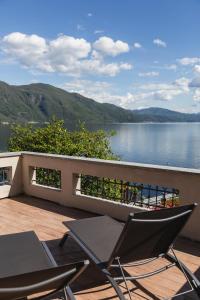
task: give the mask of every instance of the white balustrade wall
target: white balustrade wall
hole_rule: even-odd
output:
[[[134,212],[144,210],[144,208],[135,207],[130,205],[95,197],[83,195],[76,190],[80,183],[76,175],[81,174],[102,177],[113,178],[126,181],[132,181],[146,184],[171,187],[179,190],[181,205],[197,202],[199,205],[188,223],[181,234],[186,237],[200,241],[200,170],[179,168],[166,166],[162,166],[123,162],[119,161],[108,161],[96,159],[73,157],[58,155],[23,152],[21,153],[9,153],[1,154],[0,159],[0,167],[8,167],[10,180],[9,184],[0,186],[0,198],[15,196],[21,193],[55,202],[59,204],[89,211],[99,214],[106,214],[121,220],[126,220],[127,216],[130,212]],[[35,182],[35,167],[59,170],[61,173],[61,188],[53,188],[48,186],[40,185]]]

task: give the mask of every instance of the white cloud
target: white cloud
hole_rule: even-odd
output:
[[[124,63],[106,63],[106,64],[100,60],[96,59],[90,59],[86,60],[80,61],[78,66],[80,71],[83,72],[87,72],[92,74],[107,75],[112,77],[117,75],[120,71],[124,70],[128,70],[132,69],[132,66],[130,64]]]
[[[138,74],[140,77],[155,77],[159,76],[159,72],[152,71],[150,72],[146,72],[142,73],[142,72]]]
[[[135,48],[139,48],[137,49],[142,48],[142,45],[140,43],[136,42],[133,44],[134,49]]]
[[[103,91],[101,90],[106,90],[112,86],[108,83],[104,81],[95,81],[79,79],[78,79],[71,81],[67,82],[61,86],[63,88],[70,92],[77,92],[83,95],[87,95],[87,97],[89,97],[93,98],[94,97],[91,97],[92,92],[94,95]]]
[[[96,41],[93,43],[93,47],[97,50],[101,52],[106,55],[115,56],[120,55],[118,54],[124,53],[129,51],[129,45],[126,43],[120,40],[115,41],[108,37],[105,36],[101,37]]]
[[[45,39],[36,35],[28,35],[30,36],[17,32],[9,34],[2,39],[1,43],[3,50],[9,57],[9,58],[16,57],[17,57],[20,62],[21,63],[26,67],[27,67],[31,64],[37,63],[38,60],[45,55],[46,51],[48,51],[48,46]]]
[[[197,103],[194,103],[190,106],[192,107],[186,107],[175,109],[173,110],[179,111],[177,112],[188,113],[197,113]]]
[[[91,56],[93,59],[102,60],[103,60],[103,55],[99,52],[95,50],[92,50]]]
[[[200,102],[200,88],[199,88],[197,89],[196,89],[193,96],[193,100],[196,102]]]
[[[191,80],[187,78],[183,77],[180,78],[174,81],[174,83],[173,83],[175,87],[180,88],[185,92],[189,92],[189,85]]]
[[[133,65],[122,62],[113,62],[105,63],[102,55],[94,49],[92,52],[92,47],[89,42],[82,38],[75,38],[71,36],[60,35],[55,39],[49,41],[37,35],[28,35],[16,32],[3,37],[0,44],[0,48],[9,60],[17,62],[22,66],[31,70],[35,70],[45,72],[58,72],[73,76],[80,76],[83,72],[88,73],[111,76],[116,76],[121,70],[130,70]]]
[[[169,101],[173,99],[175,97],[181,94],[182,94],[182,92],[181,90],[169,89],[159,89],[161,90],[156,90],[143,93],[140,93],[142,92],[136,94],[135,97],[137,100],[137,101],[142,100],[146,100],[153,101],[151,100],[165,101]]]
[[[172,84],[166,83],[151,83],[147,84],[144,84],[139,86],[139,89],[152,91],[155,90],[168,90],[172,88]]]
[[[175,89],[179,88],[185,91],[188,91],[188,87],[190,83],[190,80],[188,78],[182,77],[177,79],[174,82],[170,83],[152,83],[141,85],[139,87],[140,89],[147,90],[168,90]]]
[[[99,34],[104,33],[104,30],[102,30],[98,29],[100,30],[96,30],[95,29],[94,34]]]
[[[194,72],[199,73],[200,73],[200,65],[195,65],[194,68]]]
[[[81,80],[73,80],[62,85],[61,87],[67,90],[67,91],[79,93],[85,96],[101,103],[109,103],[114,104],[120,106],[124,108],[133,108],[134,104],[137,100],[133,94],[129,92],[123,95],[116,94],[112,87],[109,83],[101,81]]]
[[[167,70],[171,70],[176,71],[177,69],[177,65],[176,64],[172,64],[170,65],[166,65],[164,68]]]
[[[63,35],[54,40],[50,41],[49,46],[49,55],[57,58],[56,61],[60,63],[65,61],[70,58],[72,59],[77,58],[86,58],[91,50],[91,45],[84,39],[76,39],[73,37],[69,36],[65,36]]]
[[[141,85],[139,86],[139,90],[145,90],[145,92],[142,92],[138,93],[138,97],[142,99],[157,100],[169,101],[182,94],[186,94],[189,93],[189,86],[190,80],[186,78],[183,77],[178,79],[171,83],[153,83]]]
[[[162,40],[158,38],[157,38],[153,40],[153,43],[159,47],[165,47],[163,48],[167,47],[166,41],[165,43],[163,40]]]
[[[154,83],[143,85],[139,85],[134,92],[127,91],[126,93],[120,94],[114,89],[112,85],[104,81],[78,80],[73,80],[64,84],[62,88],[72,92],[76,92],[102,103],[111,103],[120,106],[124,108],[133,109],[136,104],[143,105],[147,105],[153,101],[171,101],[178,96],[188,94],[189,90],[188,85],[189,79],[182,77],[184,78],[179,78],[175,81],[171,83]],[[197,100],[198,91],[194,94]]]
[[[134,94],[128,92],[125,94],[121,95],[113,93],[102,92],[101,94],[94,96],[96,100],[102,103],[108,103],[116,105],[126,109],[131,109],[133,108],[135,103],[137,100]]]
[[[200,58],[198,57],[185,57],[177,60],[180,64],[184,66],[193,65],[200,63]]]
[[[193,99],[196,104],[198,103],[196,102],[200,102],[200,76],[198,77],[196,77],[191,80],[189,84],[189,88],[190,87],[194,90],[193,93]]]
[[[88,17],[92,17],[93,15],[93,14],[89,12],[87,15]]]
[[[183,91],[176,89],[178,90],[173,89],[171,90],[161,90],[155,91],[153,97],[156,99],[154,100],[168,101],[172,100],[175,97],[183,93],[181,92]]]

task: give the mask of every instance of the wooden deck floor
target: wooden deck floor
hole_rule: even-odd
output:
[[[64,207],[42,200],[25,196],[0,200],[0,234],[6,234],[34,230],[38,236],[40,240],[48,241],[46,242],[58,264],[70,262],[86,258],[84,254],[73,240],[69,239],[62,249],[58,248],[58,243],[64,232],[66,232],[66,227],[61,223],[64,221],[83,218],[93,216],[92,214],[78,210]],[[188,287],[183,276],[178,269],[172,268],[172,269],[147,279],[139,280],[134,284],[130,283],[133,299],[161,299],[164,297],[169,297],[179,292],[184,290]],[[104,279],[96,267],[91,264],[87,271],[81,277],[76,283],[73,288],[76,293],[77,300],[96,300],[117,299],[114,291],[109,284],[105,284]],[[179,239],[176,244],[177,255],[196,275],[200,281],[200,244],[183,239]],[[129,273],[138,273],[142,271],[147,271],[146,266],[138,267],[133,270],[129,267]],[[193,293],[180,299],[198,299]],[[152,270],[162,263],[154,262],[149,265]],[[122,289],[126,295],[127,292],[122,284]]]

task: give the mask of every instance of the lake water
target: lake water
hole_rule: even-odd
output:
[[[10,134],[9,126],[5,125],[3,126],[4,125],[0,125],[0,152],[8,151],[7,150],[7,141]]]
[[[167,165],[191,168],[200,168],[200,123],[148,123],[138,123],[136,124],[121,124],[105,125],[102,127],[106,130],[114,129],[117,134],[111,139],[111,143],[113,151],[120,156],[121,160],[138,162],[143,163]]]
[[[165,124],[157,123],[138,123],[136,124],[121,124],[97,125],[89,126],[94,130],[100,128],[108,131],[111,130],[116,130],[116,135],[111,138],[111,145],[114,153],[120,156],[121,160],[145,163],[167,165],[191,168],[200,168],[200,123],[163,123]],[[9,128],[6,126],[0,126],[0,152],[6,151],[7,147],[7,138],[9,134]]]

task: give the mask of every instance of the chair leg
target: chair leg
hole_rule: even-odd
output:
[[[62,238],[60,242],[59,241],[59,246],[62,247],[63,247],[69,235],[68,233],[65,233]]]
[[[102,272],[104,274],[108,281],[111,285],[115,291],[117,295],[120,300],[126,300],[126,299],[120,288],[115,280],[111,275],[108,269],[104,268],[105,267],[100,264],[97,264],[97,266]]]
[[[175,257],[169,253],[167,253],[166,258],[171,261],[176,262],[176,266],[181,270],[184,275],[186,274],[188,280],[190,285],[192,285],[193,288],[196,292],[200,299],[200,282],[194,274],[179,260]]]
[[[113,287],[117,295],[120,300],[126,300],[126,299],[122,292],[117,283],[114,279],[114,278],[106,274],[105,274],[112,287]]]
[[[76,300],[75,296],[73,295],[72,291],[69,286],[67,286],[64,288],[64,292],[65,298],[66,300],[70,299],[71,300]]]

